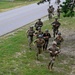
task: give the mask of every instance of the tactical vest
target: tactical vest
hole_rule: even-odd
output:
[[[29,36],[33,36],[34,30],[29,30],[28,33]]]

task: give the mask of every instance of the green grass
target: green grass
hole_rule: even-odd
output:
[[[44,58],[40,56],[40,60],[38,61],[36,61],[36,49],[32,44],[32,50],[29,50],[28,46],[27,35],[26,37],[26,32],[31,24],[32,26],[33,24],[34,23],[30,24],[15,31],[15,32],[8,35],[7,35],[0,37],[0,75],[69,75],[69,72],[70,74],[72,64],[74,64],[75,60],[70,58],[72,57],[70,56],[68,56],[64,54],[61,54],[56,60],[54,67],[54,71],[50,72],[47,68],[47,64],[48,65],[50,59],[49,58],[49,53],[47,53],[43,52],[43,54],[45,58]],[[73,29],[75,28],[75,18],[65,18],[61,17],[63,18],[59,20],[62,24],[61,28],[62,27],[65,28],[65,27]],[[53,20],[53,19],[49,22],[50,21],[45,21],[44,24],[43,29],[42,27],[43,32],[46,28],[50,30],[51,31],[52,31],[51,26],[52,25],[50,25]],[[68,63],[64,63],[64,61],[66,62]],[[46,58],[48,59],[45,59]]]
[[[0,12],[4,11],[17,7],[19,7],[27,5],[38,2],[38,0],[28,1],[20,1],[22,0],[18,1],[11,2],[7,1],[1,1],[0,4]]]

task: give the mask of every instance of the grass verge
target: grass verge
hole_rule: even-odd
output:
[[[11,9],[16,8],[27,5],[32,4],[38,2],[38,0],[35,0],[31,1],[16,1],[12,2],[8,1],[1,1],[0,4],[0,12],[6,11]]]
[[[75,58],[72,56],[67,55],[62,53],[56,60],[54,67],[54,71],[50,72],[47,68],[47,66],[49,62],[50,58],[49,57],[49,53],[47,53],[43,52],[43,56],[40,56],[40,60],[38,62],[36,59],[36,49],[32,44],[32,50],[30,50],[29,51],[27,38],[26,33],[27,29],[28,31],[29,26],[34,24],[35,23],[31,23],[26,26],[19,29],[14,32],[11,33],[11,34],[0,37],[0,75],[69,75],[72,69],[72,67],[74,64],[75,60],[74,60]],[[64,28],[70,29],[70,32],[72,29],[72,32],[75,28],[75,17],[73,18],[65,18],[61,17],[63,18],[59,20],[62,24],[61,27]],[[55,19],[53,19],[49,21],[48,20],[44,22],[44,25],[42,29],[44,31],[46,28],[50,30],[51,31],[52,31],[51,27],[50,23],[51,25],[51,22]]]

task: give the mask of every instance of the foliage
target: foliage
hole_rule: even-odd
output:
[[[74,16],[74,12],[75,2],[74,2],[70,0],[66,0],[65,3],[64,1],[62,5],[60,5],[62,8],[62,12],[64,13],[63,16],[66,17],[73,17]]]

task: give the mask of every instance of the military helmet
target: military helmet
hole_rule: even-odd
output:
[[[40,28],[42,27],[38,27],[38,30],[42,29]]]
[[[42,38],[44,36],[40,35],[39,34],[38,38]]]
[[[57,45],[56,41],[53,41],[52,44],[53,46],[54,44]]]
[[[49,32],[48,28],[47,30],[46,28],[45,32]]]
[[[33,28],[33,26],[30,26],[30,28]]]
[[[55,18],[55,20],[58,20],[58,18]]]
[[[40,20],[42,19],[37,19]]]
[[[59,32],[58,35],[61,35],[61,32]]]

